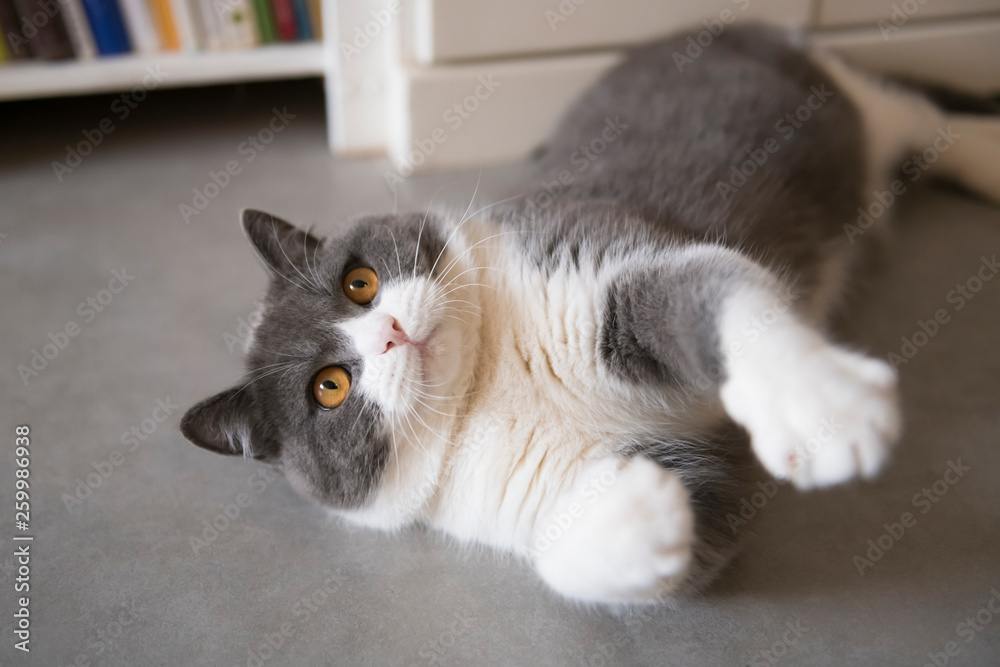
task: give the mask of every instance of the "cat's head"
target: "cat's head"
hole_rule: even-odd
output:
[[[451,413],[471,382],[479,316],[475,288],[460,272],[461,263],[436,221],[423,215],[380,216],[358,219],[343,235],[321,239],[269,214],[247,209],[242,215],[243,230],[272,277],[259,319],[248,344],[247,374],[240,383],[195,405],[184,416],[180,429],[193,444],[223,454],[240,455],[278,465],[296,488],[331,508],[361,508],[390,483],[414,485],[413,473],[434,476],[436,453],[421,450]]]

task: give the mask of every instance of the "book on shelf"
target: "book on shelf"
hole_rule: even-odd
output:
[[[256,23],[259,41],[262,44],[273,43],[277,38],[272,10],[268,0],[253,0],[253,7]]]
[[[235,49],[250,48],[258,44],[258,36],[250,0],[210,0],[217,16],[221,39],[222,47],[228,49]]]
[[[302,41],[307,41],[313,39],[313,35],[311,26],[307,0],[291,0],[295,16],[297,31],[297,38]]]
[[[176,51],[245,49],[277,42],[294,42],[322,38],[321,0],[0,0],[0,63],[5,64],[26,59],[84,59],[130,53],[149,54]]]
[[[145,0],[120,0],[121,9],[126,29],[133,51],[140,53],[152,53],[160,50],[160,42],[149,6]]]
[[[180,43],[177,28],[171,9],[169,0],[148,0],[154,25],[156,29],[162,50],[169,51],[175,51],[180,49]]]
[[[309,16],[312,27],[313,39],[323,39],[322,20],[322,0],[308,0]]]
[[[88,19],[99,54],[104,55],[112,55],[131,51],[131,46],[119,7],[115,0],[81,0]]]
[[[191,5],[188,0],[168,0],[172,16],[173,16],[178,38],[179,49],[185,51],[193,51],[198,49],[198,43]]]
[[[63,14],[68,34],[75,54],[78,59],[90,59],[96,57],[98,53],[96,43],[81,0],[61,0]]]
[[[40,0],[14,0],[20,31],[8,37],[13,42],[17,41],[19,49],[25,45],[32,57],[49,60],[72,58],[74,54],[62,15],[61,6],[57,3],[47,4]]]
[[[0,31],[5,49],[7,60],[25,59],[30,57],[30,52],[26,43],[22,43],[20,33],[21,29],[17,11],[12,0],[0,0]]]
[[[296,23],[294,10],[292,4],[292,0],[270,0],[274,15],[276,31],[279,41],[297,41],[298,29]]]

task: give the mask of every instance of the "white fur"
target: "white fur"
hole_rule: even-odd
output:
[[[832,53],[816,49],[812,57],[848,96],[860,113],[864,127],[867,156],[868,187],[866,197],[885,190],[902,162],[912,155],[921,156],[926,150],[934,162],[927,161],[929,172],[951,179],[996,203],[1000,203],[1000,119],[994,118],[945,114],[925,97],[852,68]]]
[[[367,366],[356,385],[394,417],[394,450],[372,504],[346,516],[375,527],[392,528],[420,520],[465,541],[491,545],[536,560],[547,578],[577,570],[579,578],[550,581],[562,593],[581,600],[645,600],[661,590],[669,577],[681,576],[690,556],[692,514],[679,479],[646,461],[632,461],[624,473],[631,482],[615,485],[573,532],[572,544],[587,545],[587,555],[566,547],[552,547],[542,559],[539,541],[558,509],[592,475],[594,462],[606,465],[629,439],[670,432],[696,432],[699,413],[672,410],[673,399],[659,391],[639,389],[614,377],[596,356],[604,286],[628,262],[651,262],[652,256],[605,262],[600,273],[563,266],[548,274],[524,261],[515,241],[491,223],[474,219],[456,233],[439,263],[449,269],[437,284],[418,278],[385,288],[377,310],[393,314],[407,332],[436,330],[432,340],[442,336],[464,343],[465,352],[446,361],[430,356],[423,380],[434,387],[421,390],[415,350],[395,347]],[[608,547],[605,527],[613,523],[630,546]],[[351,337],[365,336],[366,316],[341,326]],[[444,301],[457,298],[466,301],[448,312],[459,319],[433,315]],[[632,578],[606,569],[627,562]],[[586,580],[599,567],[605,567],[605,579]]]
[[[727,378],[721,389],[721,398],[730,416],[750,432],[754,451],[765,468],[777,477],[789,479],[802,489],[840,483],[860,475],[871,478],[880,470],[899,435],[900,423],[895,390],[895,374],[887,364],[829,344],[819,332],[803,323],[791,310],[773,311],[774,295],[767,289],[748,288],[729,297],[723,305],[720,333],[723,348],[728,351]],[[770,312],[765,329],[747,323],[761,320],[763,312]]]
[[[435,282],[415,277],[383,286],[377,312],[392,315],[425,350],[399,346],[367,360],[356,386],[389,415],[393,451],[374,498],[365,508],[342,513],[353,521],[389,530],[421,521],[465,541],[491,545],[531,559],[546,582],[565,596],[586,601],[633,602],[650,600],[678,584],[690,564],[694,522],[686,490],[675,475],[642,458],[624,459],[618,455],[623,444],[664,433],[697,433],[720,403],[694,405],[684,396],[623,383],[598,361],[598,331],[603,295],[622,268],[665,261],[651,251],[632,254],[612,248],[599,270],[562,265],[547,273],[525,259],[510,231],[476,217],[455,227],[438,264],[443,276]],[[719,324],[726,371],[720,404],[751,433],[754,452],[769,471],[806,489],[878,473],[900,431],[893,373],[886,364],[832,345],[815,328],[837,297],[847,261],[835,256],[823,269],[824,283],[807,303],[791,303],[781,282],[737,253],[707,245],[678,249],[668,261],[681,262],[709,253],[713,261],[746,263],[754,279],[725,300]],[[859,107],[869,140],[869,187],[884,190],[893,164],[906,150],[927,146],[945,118],[921,98],[886,88],[822,53],[817,58]],[[970,147],[948,152],[941,166],[980,191],[995,194],[997,146],[990,142],[984,150]],[[367,315],[340,326],[359,343],[370,333],[374,322]],[[766,314],[766,327],[746,325]],[[613,483],[593,484],[612,473]],[[1000,136],[992,126],[981,135]]]
[[[680,584],[691,560],[694,537],[694,519],[687,490],[676,475],[641,457],[626,461],[610,456],[587,465],[574,484],[546,514],[535,549],[538,573],[553,589],[571,598],[592,602],[635,603],[650,602],[670,593]]]

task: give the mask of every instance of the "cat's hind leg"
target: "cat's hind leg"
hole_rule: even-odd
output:
[[[929,172],[955,182],[1000,206],[1000,118],[996,117],[949,114],[945,117],[947,125],[945,132],[941,133],[942,142],[946,135],[952,143],[945,149],[939,151],[936,145],[931,149],[925,149],[926,155],[918,155],[929,168]],[[935,157],[935,161],[931,164],[930,159]]]
[[[901,168],[903,179],[915,180],[926,172],[952,181],[995,203],[1000,203],[1000,117],[947,114],[922,93],[852,68],[838,57],[822,50],[815,50],[812,56],[857,108],[865,130],[865,148],[867,157],[868,193],[884,191]]]

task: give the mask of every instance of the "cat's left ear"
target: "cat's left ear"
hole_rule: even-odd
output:
[[[241,223],[245,233],[261,259],[270,271],[284,276],[293,281],[301,280],[301,275],[307,265],[307,258],[313,256],[322,240],[271,214],[253,209],[242,209],[241,214]]]
[[[260,413],[256,409],[251,395],[238,386],[224,391],[197,404],[188,410],[182,418],[180,426],[183,435],[195,445],[221,454],[234,455],[265,461],[272,461],[278,457],[279,449],[275,441],[258,422],[256,416]]]

